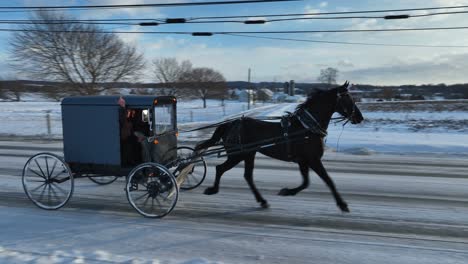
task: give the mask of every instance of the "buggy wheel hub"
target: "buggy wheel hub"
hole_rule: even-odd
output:
[[[151,198],[156,198],[162,191],[158,183],[156,182],[149,182],[147,186],[147,190]]]

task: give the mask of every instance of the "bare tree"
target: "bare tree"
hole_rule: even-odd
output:
[[[8,93],[7,86],[2,77],[0,77],[0,99],[4,100],[9,98]]]
[[[178,92],[180,95],[180,91],[177,91],[178,85],[183,75],[185,75],[192,70],[192,64],[189,60],[185,60],[179,63],[176,58],[158,58],[153,60],[154,71],[153,69],[154,76],[160,83],[164,83],[169,90],[168,93],[174,95]],[[166,89],[159,89],[165,93],[166,93]]]
[[[382,97],[387,100],[390,100],[395,97],[395,93],[393,89],[390,87],[384,87],[382,90]]]
[[[26,87],[23,82],[16,79],[15,77],[8,76],[4,78],[0,78],[0,99],[18,101],[20,101],[23,94],[27,91]]]
[[[337,80],[338,74],[338,69],[330,67],[321,70],[318,79],[319,82],[324,83],[328,85],[328,87],[331,87],[334,83],[335,85]]]
[[[64,97],[69,96],[73,93],[70,92],[70,87],[68,87],[65,85],[59,85],[61,86],[54,85],[50,84],[52,85],[45,85],[42,90],[42,93],[49,98],[54,100],[58,102]]]
[[[13,100],[18,102],[22,100],[21,99],[22,95],[26,92],[26,88],[24,84],[20,81],[16,80],[12,81],[11,80],[8,84],[8,89],[10,93],[13,97]]]
[[[100,93],[105,89],[99,83],[135,80],[144,66],[143,56],[137,52],[135,47],[126,44],[115,34],[106,32],[94,24],[88,25],[77,23],[69,23],[73,19],[62,14],[43,11],[37,11],[30,23],[22,27],[22,31],[15,32],[10,42],[12,47],[11,52],[14,67],[18,70],[40,80],[49,80],[66,82],[81,95]]]
[[[196,91],[197,97],[203,100],[203,107],[206,108],[206,100],[209,98],[215,98],[224,99],[227,94],[227,87],[226,80],[221,73],[210,68],[203,67],[199,68],[194,68],[190,71],[182,75],[180,81],[184,83],[185,87],[186,87]]]

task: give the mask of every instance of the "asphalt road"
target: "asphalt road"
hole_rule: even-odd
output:
[[[343,197],[348,203],[352,213],[343,214],[336,207],[331,194],[319,178],[311,173],[311,187],[293,197],[282,197],[275,195],[282,187],[296,187],[300,182],[300,174],[295,165],[260,157],[256,159],[255,182],[271,206],[270,210],[260,209],[243,178],[242,165],[226,173],[222,180],[220,193],[213,196],[202,195],[203,190],[213,182],[214,164],[220,163],[218,159],[210,159],[207,178],[202,186],[192,191],[181,193],[177,206],[171,214],[160,220],[143,218],[130,207],[125,196],[123,178],[108,186],[98,186],[86,179],[77,180],[73,197],[65,207],[57,211],[45,211],[34,206],[27,198],[22,189],[20,174],[27,157],[42,150],[61,152],[58,144],[27,146],[9,143],[0,147],[0,263],[71,263],[259,263],[468,263],[468,164],[465,160],[441,157],[373,156],[356,156],[328,153],[325,158],[325,164]]]

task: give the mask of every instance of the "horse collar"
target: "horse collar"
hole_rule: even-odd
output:
[[[316,120],[316,119],[308,110],[304,109],[299,109],[295,114],[296,117],[303,126],[305,128],[314,134],[316,134],[320,136],[321,137],[326,137],[327,135],[327,131],[321,127],[320,123]]]

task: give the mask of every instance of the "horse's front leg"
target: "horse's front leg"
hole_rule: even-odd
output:
[[[262,208],[269,208],[269,206],[268,202],[264,199],[256,187],[254,182],[253,179],[253,171],[254,167],[255,153],[244,159],[245,167],[244,177],[252,191],[256,199],[260,204]]]
[[[310,166],[327,185],[331,191],[335,199],[337,206],[344,212],[350,212],[347,204],[342,198],[340,194],[338,192],[333,181],[332,180],[329,176],[320,159],[316,159],[311,162]]]
[[[295,195],[301,191],[309,186],[309,166],[307,163],[303,162],[299,162],[299,166],[301,174],[303,178],[303,181],[301,185],[295,188],[285,188],[281,189],[278,195],[283,196],[290,196]]]

